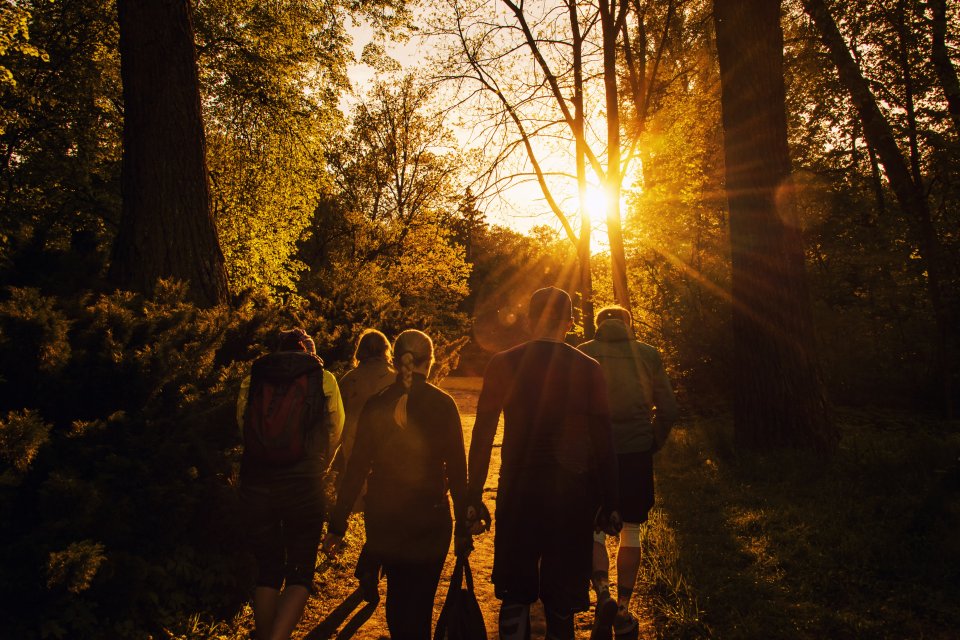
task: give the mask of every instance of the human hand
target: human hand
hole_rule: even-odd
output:
[[[324,538],[322,544],[322,548],[325,553],[330,556],[337,556],[342,549],[344,536],[329,532],[328,532]]]
[[[467,507],[466,518],[468,529],[472,535],[478,535],[490,529],[492,519],[489,511],[481,500],[476,506],[472,505]]]

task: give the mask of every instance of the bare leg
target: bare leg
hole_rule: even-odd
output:
[[[641,558],[641,549],[638,547],[628,547],[621,545],[618,550],[617,558],[618,588],[618,605],[626,607],[628,606],[637,577]]]
[[[599,594],[603,591],[609,591],[609,559],[607,550],[605,544],[595,541],[593,542],[593,564],[592,585],[595,591]]]
[[[306,587],[299,585],[286,586],[277,601],[276,614],[270,640],[288,640],[299,621],[302,615],[310,593]]]
[[[256,587],[254,591],[253,600],[253,609],[257,640],[270,640],[277,609],[277,602],[279,595],[279,590],[268,587]]]

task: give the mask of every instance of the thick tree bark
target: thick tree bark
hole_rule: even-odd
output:
[[[960,136],[960,82],[950,57],[946,42],[947,26],[946,0],[929,0],[928,4],[932,14],[932,58],[936,72],[948,104],[948,108],[956,134]]]
[[[859,115],[867,142],[877,155],[899,204],[910,220],[925,271],[928,295],[934,313],[938,336],[936,348],[937,367],[944,404],[944,412],[949,416],[953,415],[954,390],[953,383],[957,365],[954,359],[957,343],[956,329],[949,306],[945,301],[943,287],[945,268],[942,245],[936,230],[922,185],[917,183],[897,144],[892,128],[881,111],[867,81],[853,57],[824,0],[803,0],[805,10],[814,22]]]
[[[187,282],[192,300],[208,306],[227,300],[226,274],[211,209],[193,32],[188,0],[118,0],[121,65],[124,104],[123,155],[121,177],[122,217],[114,248],[110,276],[119,286],[151,294],[158,278],[173,278]]]
[[[714,17],[721,76],[721,99],[732,259],[732,291],[735,362],[734,403],[736,440],[740,446],[755,449],[790,447],[829,451],[836,447],[838,433],[830,418],[819,371],[801,236],[790,200],[790,164],[787,136],[783,74],[783,38],[780,22],[780,3],[769,0],[714,0]]]

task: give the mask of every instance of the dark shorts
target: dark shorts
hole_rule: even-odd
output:
[[[314,570],[324,522],[324,503],[320,481],[303,480],[241,485],[240,494],[245,512],[248,536],[258,567],[257,586],[280,589],[285,580],[287,586],[297,584],[312,590]]]
[[[547,608],[562,614],[588,610],[589,606],[589,581],[592,571],[593,517],[590,482],[585,476],[558,480],[551,487],[535,486],[521,480],[513,487],[510,480],[503,480],[498,492],[495,525],[493,580],[497,597],[503,601],[528,604],[540,599]]]
[[[647,521],[649,510],[653,507],[655,500],[654,495],[653,454],[649,451],[618,454],[620,511],[622,521],[630,523],[643,523]]]

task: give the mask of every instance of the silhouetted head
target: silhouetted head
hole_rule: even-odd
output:
[[[427,334],[417,330],[406,330],[399,334],[394,344],[394,365],[397,370],[397,378],[404,386],[404,391],[394,408],[394,418],[399,425],[403,427],[407,426],[407,402],[413,379],[413,374],[417,372],[427,375],[434,361],[433,342]]]
[[[394,344],[394,364],[398,372],[398,376],[409,389],[414,370],[427,375],[434,361],[434,352],[433,343],[430,337],[421,331],[410,329],[399,334]]]
[[[602,308],[595,314],[595,327],[599,327],[601,323],[607,320],[613,319],[621,321],[629,328],[632,322],[630,311],[623,307],[618,305],[610,305]]]
[[[278,337],[277,347],[277,351],[301,351],[316,355],[316,348],[313,339],[301,328],[297,327],[295,328],[281,331]]]
[[[547,287],[535,291],[531,296],[528,308],[528,317],[531,331],[534,337],[546,337],[561,338],[570,329],[572,322],[572,301],[567,291],[554,287]]]
[[[357,342],[352,363],[354,367],[367,360],[376,359],[384,359],[389,363],[392,359],[392,355],[390,343],[384,334],[376,329],[368,328],[362,332]]]

